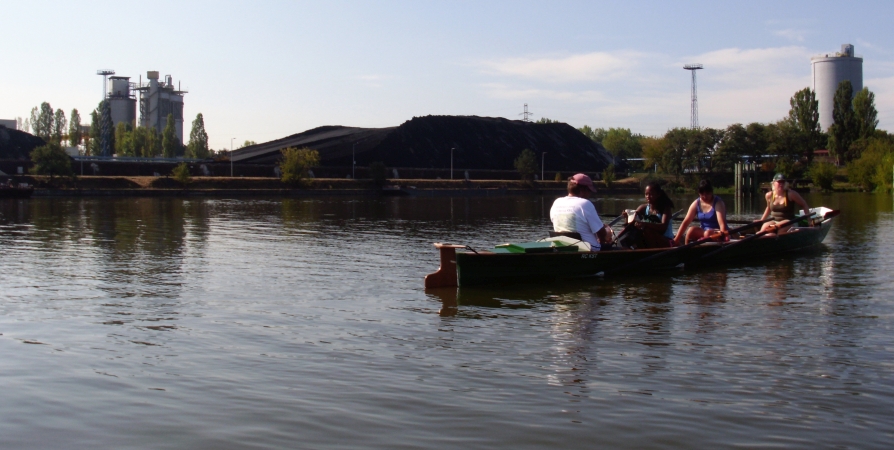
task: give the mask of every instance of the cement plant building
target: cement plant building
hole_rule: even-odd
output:
[[[863,77],[862,68],[863,58],[854,55],[854,46],[850,44],[842,44],[840,52],[826,54],[812,57],[811,60],[813,88],[818,102],[820,124],[823,131],[828,131],[829,127],[834,123],[833,114],[834,99],[839,83],[845,80],[849,80],[853,86],[854,94],[863,88]]]
[[[183,144],[183,126],[184,118],[183,113],[184,103],[183,96],[186,92],[175,86],[170,75],[166,75],[164,81],[159,81],[159,71],[147,71],[148,82],[136,87],[135,90],[140,91],[140,99],[139,103],[140,111],[140,126],[155,128],[161,135],[166,125],[166,119],[169,113],[173,115],[176,136]]]

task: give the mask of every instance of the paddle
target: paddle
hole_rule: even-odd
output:
[[[666,256],[673,254],[680,251],[700,245],[707,242],[713,242],[713,238],[703,238],[682,246],[676,247],[670,249],[627,264],[617,269],[602,272],[606,275],[622,272],[632,267]],[[729,230],[729,234],[737,233],[773,219],[766,219],[761,221],[756,222]]]
[[[724,246],[718,249],[712,251],[700,257],[697,261],[702,261],[711,257],[728,249],[768,234],[777,231],[779,227],[777,229],[760,232]],[[815,213],[811,213],[799,216],[787,221],[783,221],[782,223],[797,223],[798,221],[812,217]],[[832,210],[823,215],[823,220],[835,217],[840,214],[840,210]]]

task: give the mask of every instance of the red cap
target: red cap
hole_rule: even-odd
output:
[[[581,173],[579,173],[571,177],[571,180],[575,182],[579,185],[587,186],[595,194],[596,190],[590,177]]]

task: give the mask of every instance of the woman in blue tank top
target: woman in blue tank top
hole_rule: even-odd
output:
[[[718,237],[728,241],[728,229],[726,221],[726,211],[724,202],[713,193],[713,188],[709,180],[702,180],[698,187],[699,197],[691,205],[686,216],[681,224],[674,240],[678,246],[683,243],[685,236],[685,244],[705,237]],[[688,228],[694,219],[698,219],[700,226]]]

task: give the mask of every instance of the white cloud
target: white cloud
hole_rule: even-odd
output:
[[[484,61],[479,64],[483,72],[493,75],[499,75],[538,80],[544,82],[564,82],[599,81],[609,79],[616,79],[624,76],[637,66],[644,55],[636,52],[621,52],[615,53],[595,52],[583,54],[552,58],[539,57],[541,58],[527,57],[508,58],[492,61]]]
[[[806,32],[802,30],[792,29],[784,29],[782,30],[778,30],[772,33],[778,36],[797,42],[804,42]]]
[[[703,63],[705,69],[698,72],[699,115],[701,125],[722,128],[734,123],[774,122],[787,116],[790,97],[799,90],[810,85],[810,57],[815,53],[802,45],[755,49],[727,48],[692,56],[650,55],[643,53],[592,53],[560,58],[509,58],[485,65],[490,82],[480,85],[488,97],[545,105],[549,103],[549,117],[562,120],[562,114],[579,125],[604,126],[624,126],[645,134],[661,134],[668,128],[689,125],[689,74],[683,70],[684,63]],[[894,106],[894,78],[882,78],[865,81],[875,93],[882,124],[887,120],[883,113]]]

